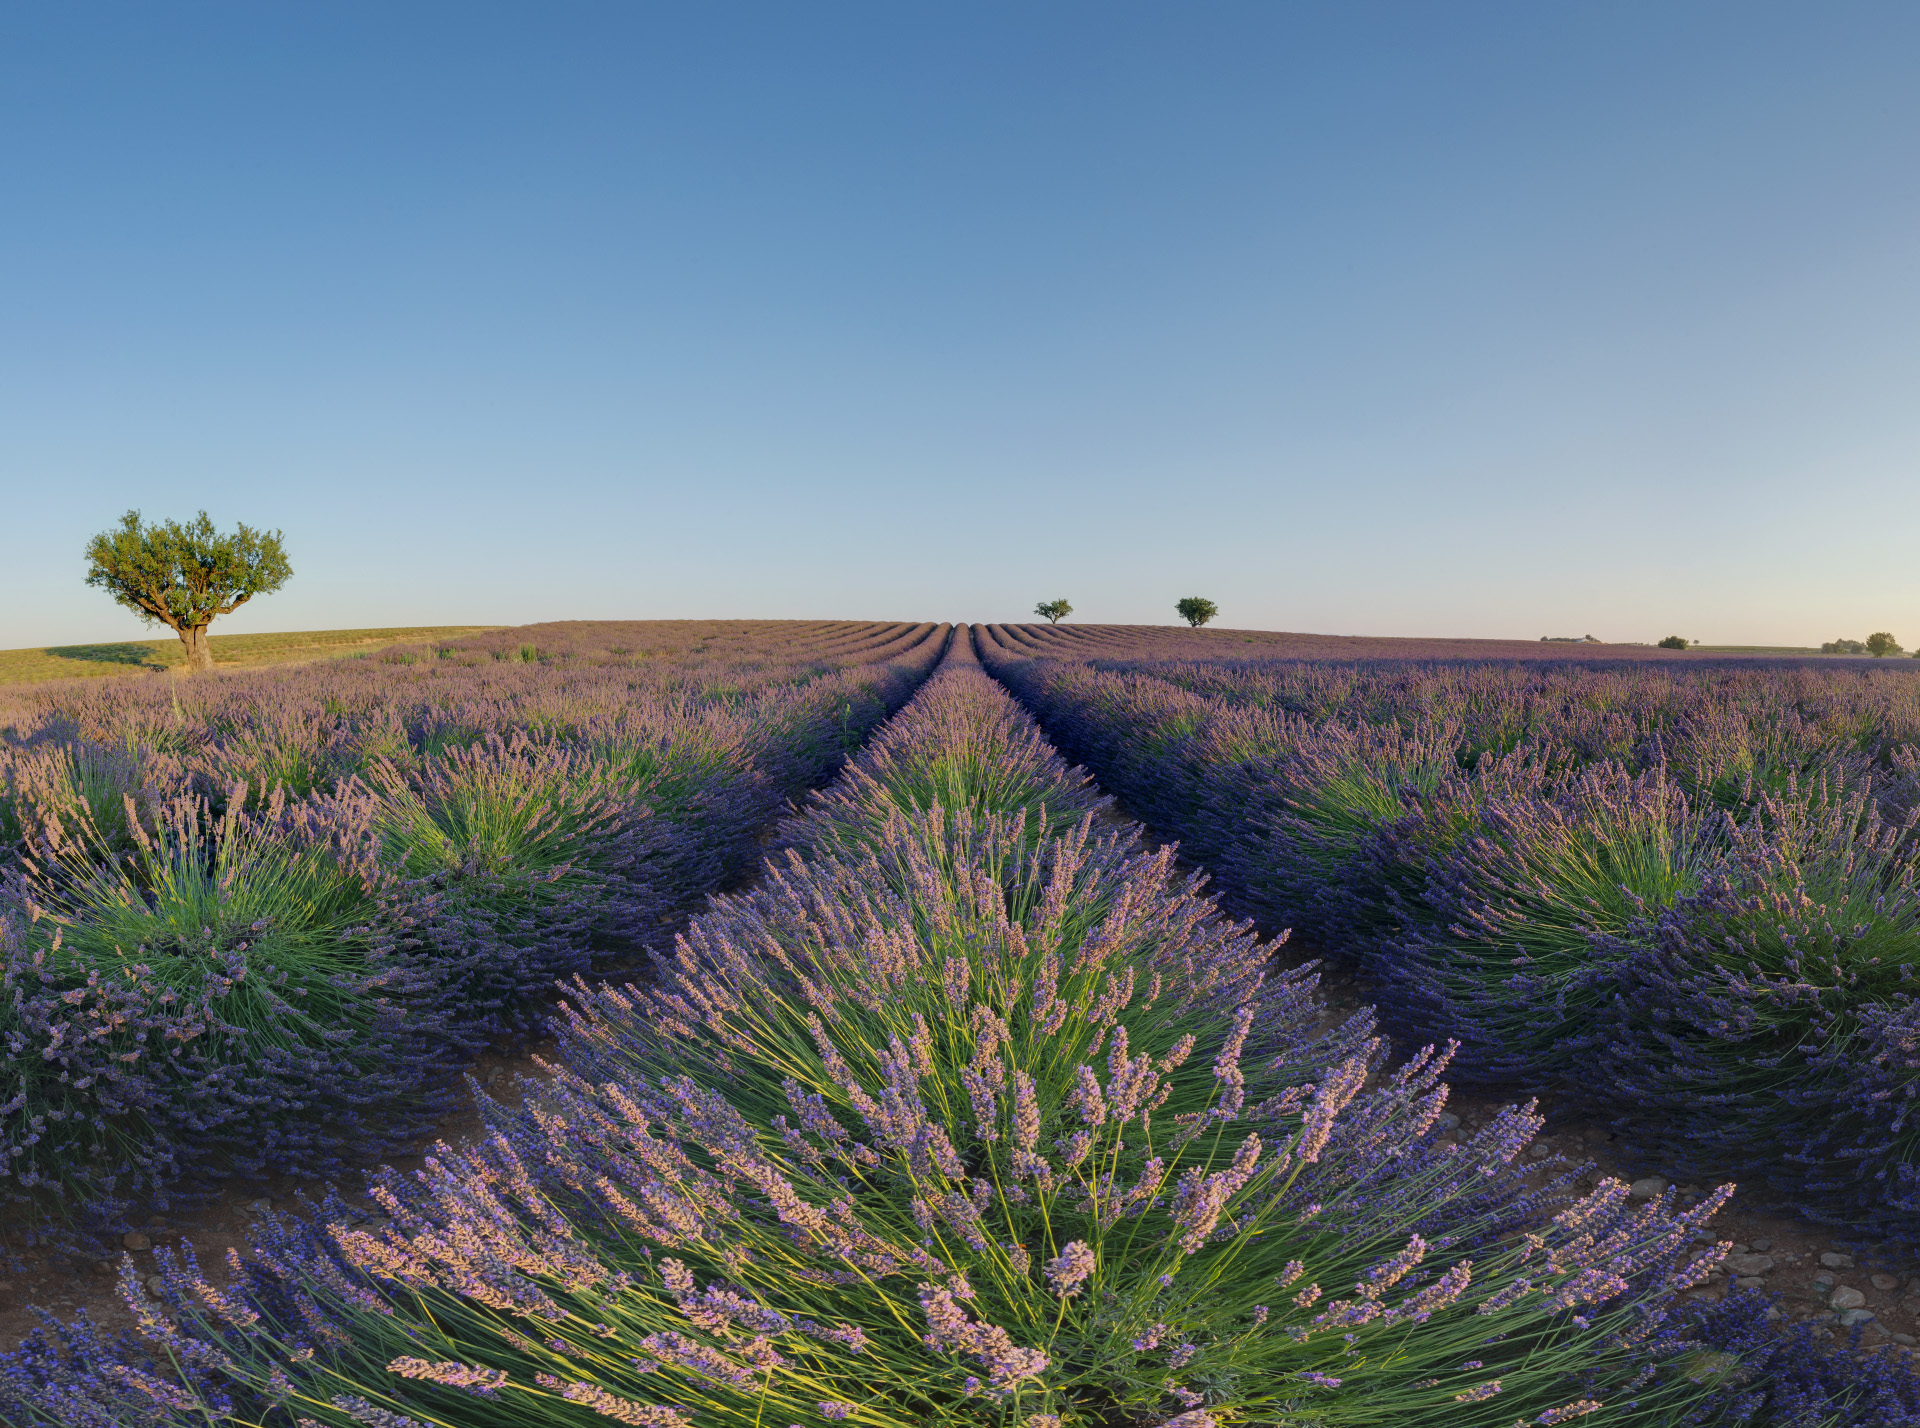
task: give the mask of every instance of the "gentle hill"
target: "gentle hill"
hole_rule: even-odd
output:
[[[1709,645],[1674,651],[1645,643],[1588,643],[1578,640],[1357,636],[1238,629],[1082,624],[1053,625],[1023,622],[991,627],[1009,634],[1013,648],[1074,658],[1136,660],[1293,660],[1529,661],[1594,663],[1603,661],[1674,662],[1739,659],[1789,659],[1877,663],[1869,656],[1826,655],[1809,647]],[[1897,657],[1885,663],[1905,664]]]
[[[458,638],[496,628],[491,626],[450,626],[291,632],[212,636],[210,641],[217,666],[237,668],[309,661],[366,652],[395,644]],[[149,640],[0,651],[0,685],[29,683],[58,678],[103,676],[162,671],[185,665],[185,651],[179,640],[171,636]]]

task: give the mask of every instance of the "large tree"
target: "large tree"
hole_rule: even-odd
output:
[[[1217,615],[1219,607],[1212,601],[1202,597],[1186,597],[1179,600],[1176,605],[1176,613],[1192,627],[1196,628],[1205,625]]]
[[[1065,598],[1036,604],[1035,613],[1055,625],[1072,613],[1072,606]]]
[[[104,589],[118,602],[146,620],[171,627],[185,647],[190,672],[214,668],[206,630],[215,617],[229,613],[256,595],[278,591],[292,574],[279,531],[268,533],[239,524],[233,533],[218,533],[204,510],[193,523],[173,522],[144,526],[139,511],[127,511],[119,528],[96,535],[86,549],[89,570],[85,583]]]

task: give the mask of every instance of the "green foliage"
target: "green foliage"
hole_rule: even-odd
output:
[[[1046,619],[1051,623],[1057,625],[1060,620],[1070,615],[1074,611],[1071,605],[1065,598],[1043,602],[1036,605],[1034,613]]]
[[[441,878],[460,888],[463,902],[478,898],[502,911],[516,910],[527,901],[552,905],[598,884],[609,870],[605,862],[614,855],[611,835],[629,815],[619,794],[626,791],[616,769],[587,750],[533,741],[516,731],[508,740],[493,736],[467,746],[448,747],[417,772],[381,763],[366,770],[365,781],[380,797],[373,825],[383,863],[409,878]]]
[[[1179,600],[1176,605],[1176,611],[1189,626],[1197,628],[1206,624],[1218,615],[1218,608],[1215,603],[1202,597],[1186,597]]]
[[[1855,655],[1867,653],[1868,649],[1864,642],[1845,638],[1841,638],[1821,644],[1821,653]]]
[[[1471,1061],[1502,1084],[1536,1085],[1581,1063],[1589,1048],[1576,1029],[1595,1022],[1617,991],[1611,965],[1630,950],[1626,940],[1643,922],[1698,891],[1723,859],[1727,823],[1697,818],[1682,788],[1657,770],[1637,780],[1606,766],[1586,771],[1557,799],[1496,797],[1469,814],[1473,827],[1448,830],[1450,804],[1470,802],[1470,795],[1433,798],[1423,817],[1443,825],[1441,837],[1409,840],[1417,857],[1431,845],[1456,847],[1447,875],[1435,877],[1426,890],[1438,902],[1436,923],[1381,965],[1381,975],[1422,985],[1432,1010],[1470,1008],[1458,1021],[1443,1021],[1436,1031],[1469,1047]]]
[[[278,531],[267,533],[241,524],[231,533],[218,533],[204,510],[190,523],[174,522],[145,526],[137,509],[125,513],[119,530],[97,534],[87,546],[87,584],[107,591],[117,602],[149,621],[172,627],[186,644],[196,666],[212,667],[201,634],[215,617],[229,613],[257,594],[273,593],[293,574]]]
[[[1870,634],[1865,643],[1866,651],[1877,659],[1902,652],[1901,647],[1890,632],[1881,631]]]
[[[8,1062],[8,1090],[19,1118],[7,1136],[12,1176],[56,1195],[78,1185],[139,1190],[202,1167],[211,1126],[242,1120],[252,1150],[313,1142],[309,1110],[320,1097],[333,1096],[335,1119],[351,1122],[350,1086],[375,1079],[394,1060],[397,1023],[369,944],[370,890],[363,869],[347,865],[338,849],[284,830],[277,803],[266,818],[214,817],[203,803],[185,798],[155,811],[148,826],[134,816],[131,797],[96,823],[89,807],[97,777],[75,756],[72,801],[42,822],[43,860],[26,863],[22,885],[31,919],[1,930],[38,971],[10,985],[0,1029],[17,1054]],[[87,1031],[83,1040],[34,1002],[59,996]]]
[[[1684,650],[1689,647],[1689,640],[1685,637],[1677,635],[1670,635],[1658,641],[1658,648]]]

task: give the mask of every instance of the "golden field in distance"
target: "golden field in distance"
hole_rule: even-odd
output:
[[[373,651],[390,645],[461,637],[497,627],[487,626],[435,626],[225,635],[213,635],[210,641],[217,666],[236,668],[304,662]],[[57,678],[92,677],[163,671],[185,665],[185,650],[179,639],[169,635],[163,638],[101,644],[56,646],[0,651],[0,685],[22,684]]]

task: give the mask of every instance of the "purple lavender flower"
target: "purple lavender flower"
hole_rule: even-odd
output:
[[[1060,1255],[1044,1264],[1045,1272],[1056,1293],[1064,1298],[1076,1295],[1095,1271],[1097,1260],[1094,1250],[1085,1241],[1072,1241],[1063,1247]]]

